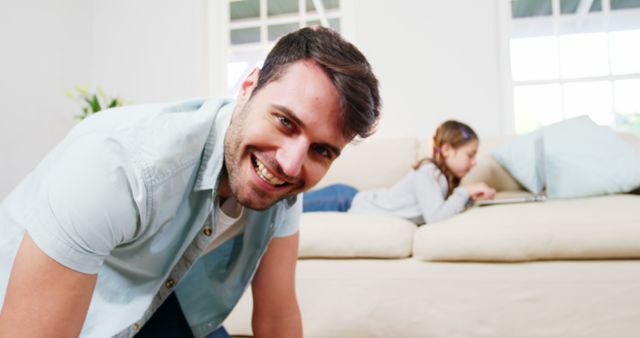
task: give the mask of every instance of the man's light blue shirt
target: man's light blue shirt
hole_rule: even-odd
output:
[[[266,211],[246,210],[244,231],[202,257],[214,237],[216,230],[213,202],[216,198],[218,179],[223,163],[223,142],[234,105],[222,100],[193,100],[178,103],[123,107],[99,113],[77,125],[15,189],[0,205],[0,302],[2,305],[11,267],[25,229],[41,250],[58,262],[76,271],[99,275],[81,337],[133,336],[170,293],[175,291],[195,336],[204,336],[218,327],[235,304],[252,278],[260,259],[272,237],[293,235],[297,230],[301,207],[293,198],[281,201]]]

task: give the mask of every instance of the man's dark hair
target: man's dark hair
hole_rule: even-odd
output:
[[[364,138],[370,136],[374,131],[380,115],[381,101],[378,88],[378,81],[372,71],[370,65],[363,54],[352,44],[343,39],[339,34],[330,29],[318,26],[303,28],[283,36],[269,53],[259,74],[259,78],[253,94],[257,93],[261,88],[283,75],[289,65],[299,60],[312,60],[321,67],[331,80],[336,88],[338,93],[343,117],[343,134],[347,140],[351,140],[357,136]]]

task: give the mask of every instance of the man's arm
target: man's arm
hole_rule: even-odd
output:
[[[255,338],[270,337],[302,337],[302,328],[301,317],[295,293],[295,268],[297,260],[299,234],[295,234],[287,237],[274,237],[262,259],[252,283],[253,303],[253,311],[252,326]]]
[[[14,262],[2,310],[0,314],[0,338],[27,337],[77,337],[83,325],[96,281],[96,275],[85,274],[69,269],[49,257],[37,247],[29,235],[26,232],[21,244]]]

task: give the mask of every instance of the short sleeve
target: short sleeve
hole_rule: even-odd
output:
[[[302,197],[300,194],[296,199],[295,203],[289,207],[285,207],[284,213],[283,217],[279,217],[276,226],[274,237],[285,237],[290,236],[296,233],[299,229],[300,218],[302,211]],[[286,200],[279,203],[286,204]]]
[[[104,260],[117,245],[130,240],[139,229],[139,204],[133,196],[138,195],[138,200],[144,200],[140,182],[135,172],[133,163],[129,163],[126,148],[114,140],[101,136],[85,136],[61,147],[54,157],[42,163],[47,167],[37,169],[39,186],[35,191],[26,227],[37,246],[53,259],[67,267],[83,273],[97,273]]]

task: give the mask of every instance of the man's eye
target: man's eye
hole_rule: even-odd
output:
[[[329,151],[327,147],[320,145],[312,145],[312,149],[315,153],[319,154],[324,157],[329,158],[331,157],[331,153]]]
[[[287,118],[283,116],[277,116],[277,118],[281,125],[288,129],[292,128],[292,122]]]

